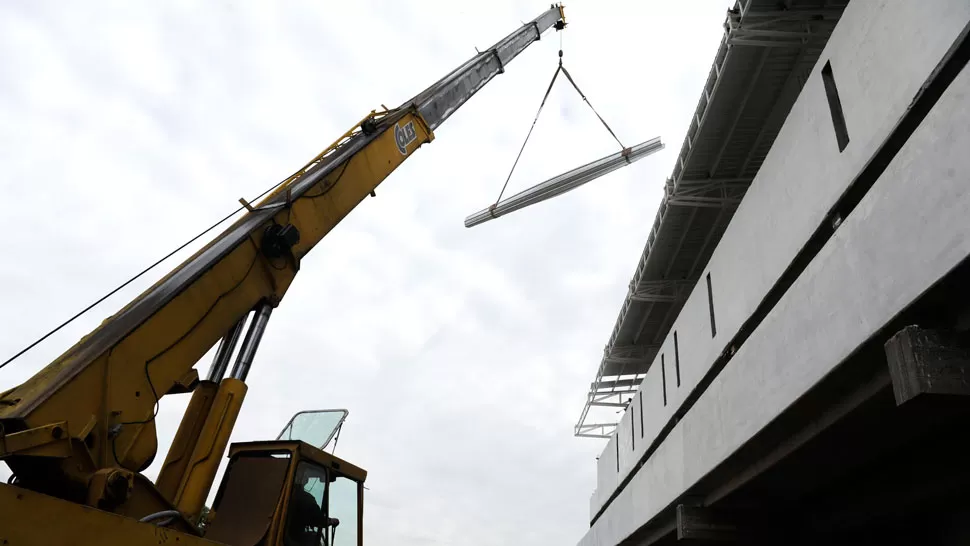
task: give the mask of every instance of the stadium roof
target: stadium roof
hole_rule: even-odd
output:
[[[723,37],[672,173],[664,187],[664,194],[651,230],[592,383],[575,430],[576,436],[609,437],[616,427],[615,421],[593,421],[592,407],[623,408],[632,398],[672,325],[772,145],[804,83],[815,64],[849,0],[738,0],[727,13]]]

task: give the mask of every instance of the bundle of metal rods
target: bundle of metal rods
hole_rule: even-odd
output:
[[[658,137],[597,160],[554,177],[505,199],[466,218],[464,224],[467,229],[495,218],[540,202],[567,192],[606,174],[661,150],[665,147]]]

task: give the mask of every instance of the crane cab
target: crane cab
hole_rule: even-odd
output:
[[[297,413],[276,440],[233,444],[230,448],[229,462],[209,515],[205,533],[206,539],[232,546],[362,546],[363,485],[366,478],[366,471],[325,451],[328,444],[337,437],[347,413],[344,409]]]

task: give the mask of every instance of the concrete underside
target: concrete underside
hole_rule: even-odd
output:
[[[850,2],[758,173],[598,462],[597,488],[591,500],[591,528],[580,545],[646,544],[676,540],[677,505],[723,509],[771,543],[963,544],[960,534],[970,470],[957,446],[970,423],[970,411],[964,402],[896,406],[882,345],[905,324],[962,329],[970,283],[970,75],[966,65],[970,3],[965,0],[870,0]],[[827,62],[841,106],[848,142],[841,151],[833,116],[833,94],[822,79]]]

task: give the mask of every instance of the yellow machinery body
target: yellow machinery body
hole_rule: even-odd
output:
[[[248,387],[244,381],[271,313],[280,303],[299,269],[301,259],[420,146],[433,140],[433,131],[547,29],[565,27],[561,6],[555,5],[490,48],[483,51],[398,108],[370,113],[306,165],[253,205],[240,199],[247,211],[221,234],[24,383],[0,393],[0,458],[15,473],[10,483],[0,485],[0,545],[35,546],[58,544],[227,544],[234,546],[297,544],[286,529],[297,513],[324,521],[305,525],[303,539],[332,539],[333,532],[341,532],[339,544],[362,544],[361,508],[351,512],[356,521],[339,521],[332,511],[348,511],[348,480],[359,486],[355,502],[360,503],[364,471],[306,444],[277,442],[236,445],[230,451],[231,462],[214,505],[215,518],[203,539],[201,525],[204,507]],[[160,399],[168,394],[193,393],[155,484],[141,474],[155,459],[158,449],[155,422]],[[210,372],[202,378],[194,366],[218,342],[219,348]],[[291,493],[304,500],[300,510],[290,508]],[[329,495],[341,494],[340,508],[327,504]],[[297,482],[316,488],[294,493]],[[236,355],[235,348],[248,321],[249,327]],[[235,362],[227,375],[229,361],[235,354]]]
[[[230,544],[305,544],[306,537],[294,536],[294,530],[302,525],[294,519],[302,513],[293,507],[307,497],[307,490],[320,492],[312,496],[319,509],[331,516],[336,513],[346,516],[336,527],[319,527],[309,532],[318,540],[314,544],[334,544],[333,531],[341,535],[338,544],[360,544],[363,533],[363,496],[366,471],[303,442],[275,441],[232,445],[226,476],[218,493],[207,526],[206,537],[157,525],[12,486],[0,486],[0,544],[19,545],[121,546],[144,545],[212,546]],[[307,475],[317,477],[315,484],[305,484]]]
[[[261,252],[261,242],[255,237],[226,256],[195,283],[104,355],[85,363],[74,360],[71,349],[22,385],[0,395],[0,417],[15,415],[19,430],[7,428],[0,438],[0,454],[17,476],[38,476],[11,510],[2,510],[13,522],[22,521],[20,514],[40,510],[31,499],[57,500],[35,495],[40,493],[61,499],[74,508],[92,507],[126,517],[129,521],[173,509],[181,513],[164,531],[197,534],[195,527],[213,482],[247,389],[245,382],[228,376],[217,383],[199,379],[195,369],[185,370],[185,362],[197,362],[248,311],[267,299],[279,301],[295,276],[299,258],[306,253],[416,149],[434,137],[417,112],[405,112],[393,125],[415,127],[414,135],[402,155],[394,131],[385,131],[345,164],[275,216],[272,221],[296,226],[301,235],[289,262],[272,263]],[[161,394],[192,391],[192,397],[155,485],[140,474],[153,460],[157,450],[153,411]],[[176,343],[160,348],[158,339],[177,339]],[[21,544],[46,545],[52,542],[29,540]],[[15,486],[0,484],[5,495]],[[134,360],[144,366],[124,365]],[[71,514],[71,508],[54,503]]]

